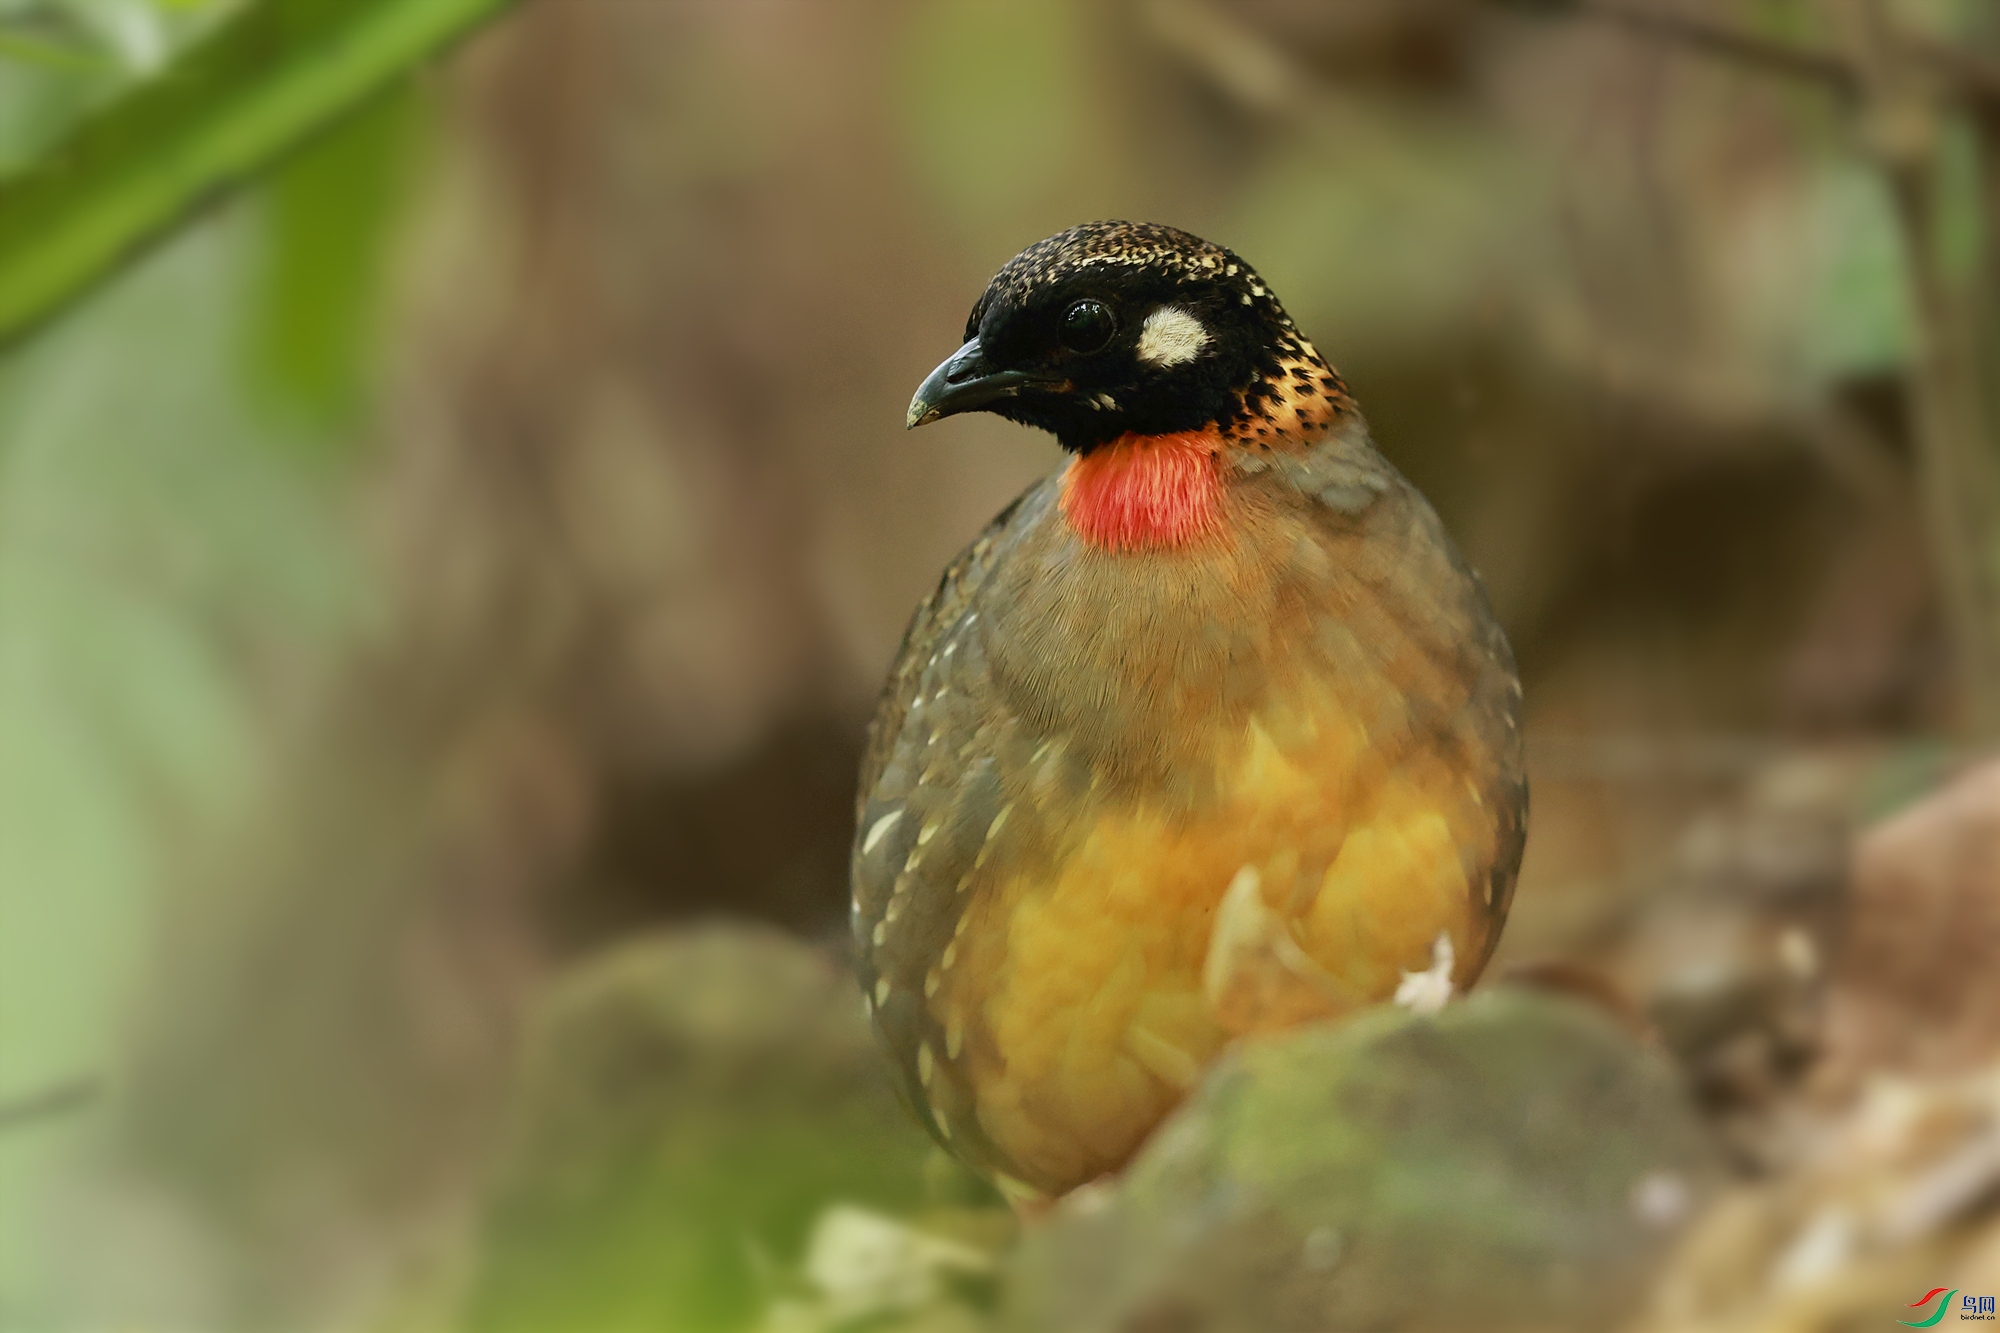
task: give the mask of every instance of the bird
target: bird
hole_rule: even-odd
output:
[[[1027,1211],[1119,1170],[1231,1042],[1347,1015],[1396,995],[1464,990],[1491,956],[1509,907],[1525,840],[1527,805],[1519,681],[1511,649],[1484,590],[1427,501],[1376,448],[1350,390],[1253,268],[1230,250],[1166,225],[1112,221],[1078,225],[1031,245],[1001,267],[972,309],[961,346],[924,378],[907,411],[907,428],[978,410],[1054,434],[1064,462],[1005,507],[951,564],[914,613],[876,707],[862,758],[851,859],[853,949],[866,1006],[910,1107],[938,1142]]]

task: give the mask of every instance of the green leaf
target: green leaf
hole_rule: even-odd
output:
[[[281,407],[305,413],[316,425],[347,426],[363,406],[383,287],[380,277],[416,162],[429,105],[414,87],[379,99],[270,174],[264,198],[267,218],[266,253],[246,350],[258,389]],[[318,437],[325,445],[353,444],[356,431],[344,430]]]
[[[316,130],[353,108],[475,25],[507,8],[513,0],[264,0],[228,22],[167,71],[82,123],[30,168],[0,186],[0,342],[15,338],[222,191],[239,184]]]

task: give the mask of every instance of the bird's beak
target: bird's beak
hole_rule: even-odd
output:
[[[955,414],[979,408],[1002,398],[1015,396],[1026,386],[1057,388],[1067,383],[1060,378],[1018,370],[995,370],[986,363],[978,337],[968,341],[926,377],[911,401],[906,417],[906,428],[912,428]]]

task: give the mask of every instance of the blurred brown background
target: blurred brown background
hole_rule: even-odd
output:
[[[1832,950],[1848,832],[1946,771],[1969,735],[1917,483],[1907,374],[1919,328],[1893,190],[1841,99],[1814,83],[1624,25],[1452,0],[531,0],[423,80],[370,109],[102,289],[0,369],[0,1102],[73,1088],[75,1107],[0,1130],[0,1327],[376,1327],[459,1267],[492,1161],[524,1010],[566,964],[657,923],[726,914],[837,936],[861,728],[909,610],[987,517],[1059,459],[1050,441],[985,418],[904,434],[902,410],[996,266],[1031,240],[1090,217],[1159,219],[1227,244],[1256,264],[1350,381],[1386,453],[1428,492],[1486,580],[1523,664],[1535,800],[1527,863],[1498,967],[1584,959],[1638,986],[1751,947],[1772,901]],[[1997,37],[1990,6],[1936,0],[1907,20],[1974,45]],[[1811,37],[1795,4],[1690,7]],[[0,116],[26,135],[42,95],[0,71]]]

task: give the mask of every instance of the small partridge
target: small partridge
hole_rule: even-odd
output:
[[[854,943],[868,1007],[914,1108],[942,1144],[1023,1203],[1053,1197],[1120,1167],[1231,1039],[1343,1014],[1397,994],[1439,996],[1473,981],[1497,942],[1523,849],[1526,797],[1514,659],[1485,594],[1427,502],[1377,450],[1345,384],[1250,267],[1230,251],[1166,226],[1108,222],[1078,226],[1034,245],[1003,266],[973,309],[962,344],[916,391],[909,426],[976,409],[1054,433],[1068,459],[1006,508],[951,565],[913,617],[877,709],[861,774],[852,862]]]

